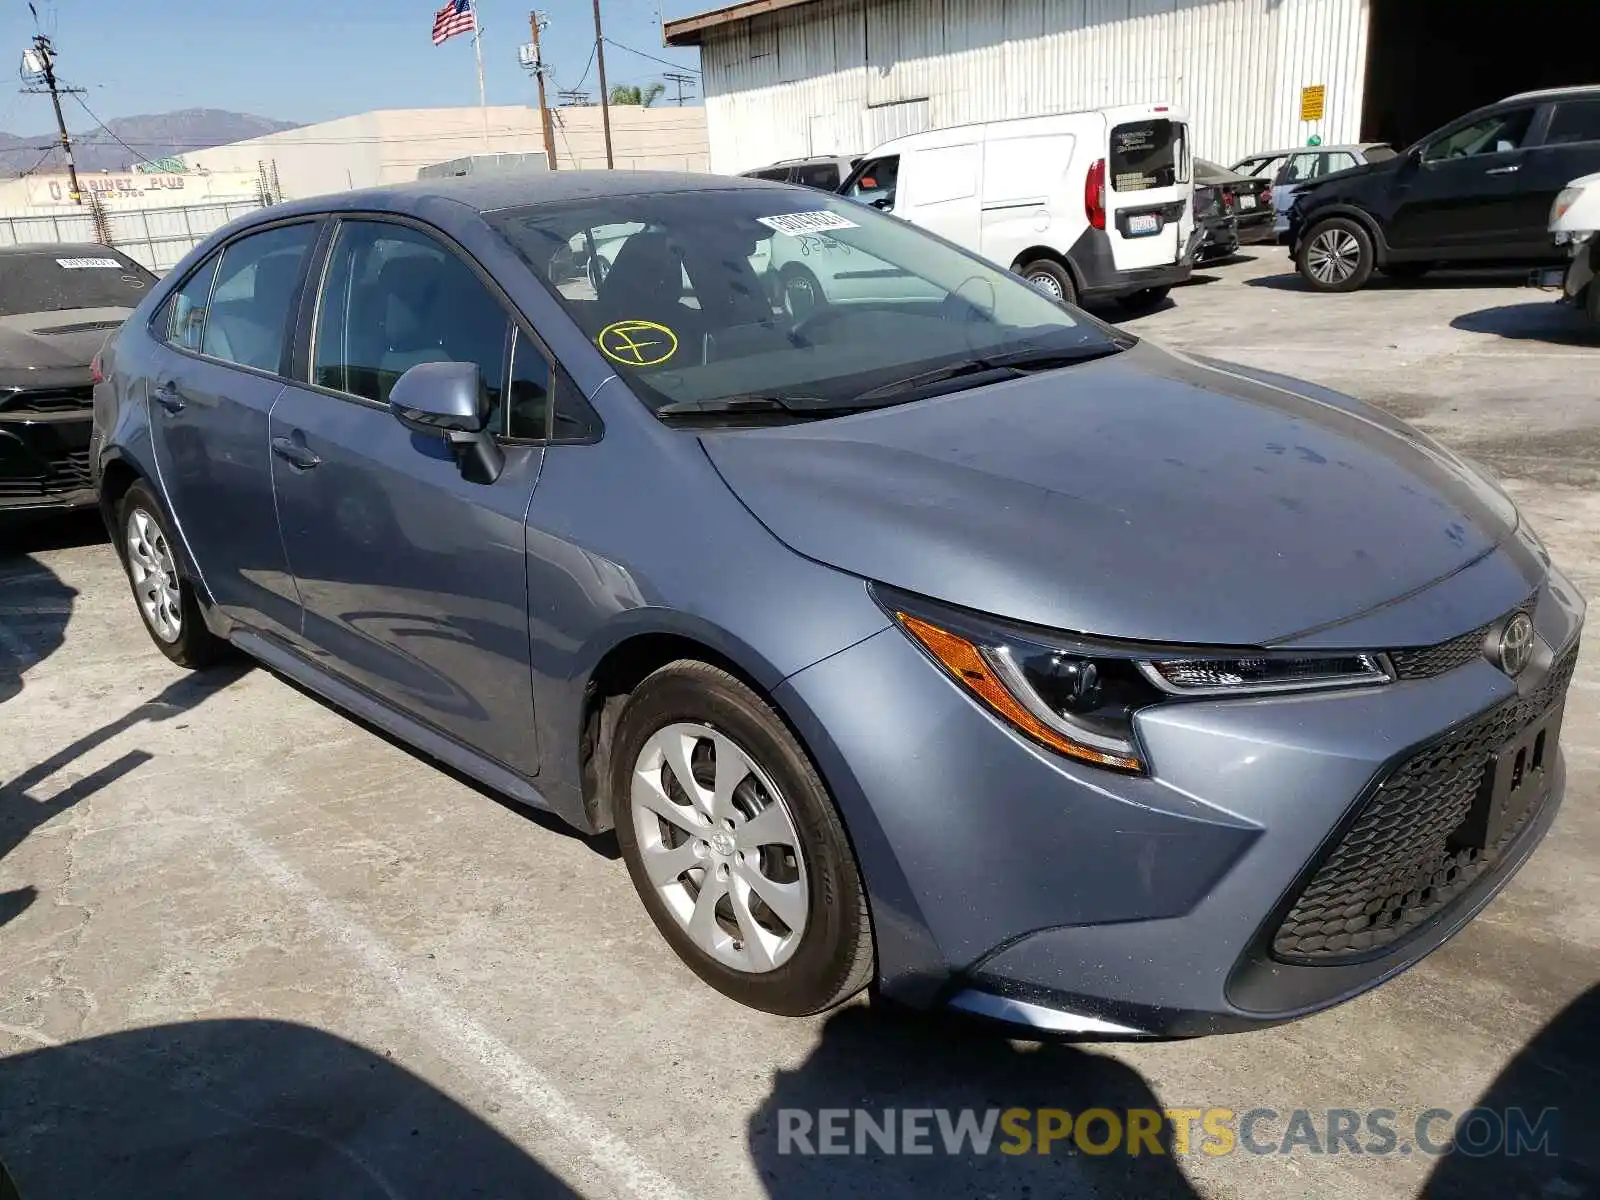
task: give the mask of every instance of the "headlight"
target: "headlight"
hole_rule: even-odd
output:
[[[1036,741],[1073,759],[1127,772],[1144,772],[1145,762],[1134,733],[1133,716],[1143,708],[1193,698],[1254,695],[1384,685],[1392,680],[1380,655],[1364,653],[1303,653],[1118,644],[1037,630],[973,614],[875,585],[873,594],[911,638],[962,687],[1011,726]]]
[[[1569,187],[1562,190],[1558,195],[1552,207],[1550,219],[1550,224],[1557,222],[1566,214],[1582,195],[1583,189],[1576,187]]]

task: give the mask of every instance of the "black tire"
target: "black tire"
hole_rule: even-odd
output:
[[[1585,309],[1590,325],[1595,333],[1600,334],[1600,276],[1587,284]]]
[[[171,526],[161,506],[148,486],[141,481],[131,485],[118,505],[115,543],[125,569],[141,621],[152,640],[165,656],[178,665],[191,669],[202,669],[227,654],[229,646],[206,627],[192,583],[183,572],[182,559],[171,533]],[[140,514],[154,533],[152,544],[173,565],[169,577],[176,585],[178,604],[169,607],[177,613],[175,629],[160,630],[147,607],[135,577],[137,563],[142,557],[141,549],[130,545],[130,526]]]
[[[1333,217],[1317,223],[1304,235],[1296,254],[1296,264],[1301,276],[1313,290],[1326,293],[1356,291],[1368,282],[1375,267],[1375,256],[1372,238],[1364,226],[1351,218]]]
[[[1066,304],[1077,304],[1079,296],[1076,284],[1069,270],[1061,263],[1052,259],[1037,259],[1024,264],[1016,273],[1050,297]]]
[[[1408,280],[1421,278],[1433,269],[1433,264],[1428,262],[1398,262],[1385,264],[1377,269],[1386,277],[1398,280]]]
[[[611,792],[616,834],[634,886],[659,932],[676,953],[702,980],[733,1000],[778,1015],[804,1016],[841,1004],[871,982],[874,960],[870,919],[865,894],[851,847],[831,798],[807,754],[771,707],[732,674],[702,662],[682,659],[651,674],[630,696],[619,718],[612,754]],[[706,726],[735,744],[773,784],[797,836],[807,883],[806,920],[790,957],[775,968],[759,972],[734,969],[698,946],[648,876],[639,842],[632,791],[636,764],[653,736],[678,722]],[[686,889],[692,865],[668,886]],[[674,828],[665,819],[657,818],[663,831]]]
[[[808,268],[792,263],[785,265],[780,274],[779,289],[779,302],[792,321],[798,323],[813,316],[827,306],[827,301],[818,279]]]
[[[1163,286],[1142,289],[1119,298],[1118,303],[1122,310],[1132,316],[1146,315],[1153,312],[1169,298],[1171,287]]]

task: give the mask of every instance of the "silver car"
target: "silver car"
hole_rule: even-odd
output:
[[[667,943],[710,986],[767,1012],[814,1013],[874,983],[885,996],[1046,1032],[1128,1037],[1234,1030],[1288,1020],[1345,1000],[1409,967],[1461,928],[1510,879],[1552,825],[1565,787],[1559,732],[1585,605],[1503,493],[1475,467],[1376,409],[1313,385],[1143,344],[911,225],[845,199],[781,184],[690,175],[566,173],[436,182],[280,204],[219,231],[151,291],[102,356],[91,464],[139,616],[162,653],[193,668],[240,650],[436,758],[591,835],[614,829],[637,894]],[[858,254],[889,287],[877,303],[786,312],[757,278],[762,246],[821,235]],[[619,239],[608,271],[578,270],[573,250]]]

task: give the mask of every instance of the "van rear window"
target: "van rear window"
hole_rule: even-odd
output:
[[[1185,180],[1187,173],[1184,161],[1185,126],[1164,118],[1118,125],[1112,129],[1110,141],[1110,175],[1113,189],[1119,192],[1132,192],[1173,186]]]

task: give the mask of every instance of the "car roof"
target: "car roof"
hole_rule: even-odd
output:
[[[1261,158],[1275,158],[1301,153],[1356,152],[1365,154],[1373,149],[1381,147],[1391,147],[1389,142],[1362,142],[1312,146],[1303,146],[1249,153],[1235,160],[1240,162]]]
[[[75,255],[112,253],[125,258],[125,254],[115,248],[93,243],[63,243],[32,243],[0,246],[0,256],[27,254],[70,254]]]
[[[666,193],[701,192],[781,186],[773,182],[730,176],[658,171],[561,171],[553,172],[533,171],[508,175],[469,176],[411,182],[314,197],[278,204],[255,215],[270,217],[361,210],[409,212],[440,200],[480,213],[597,198]]]
[[[1600,95],[1600,84],[1592,84],[1534,90],[1518,93],[1507,97],[1498,103],[1531,99],[1555,99],[1571,97],[1586,97]]]

